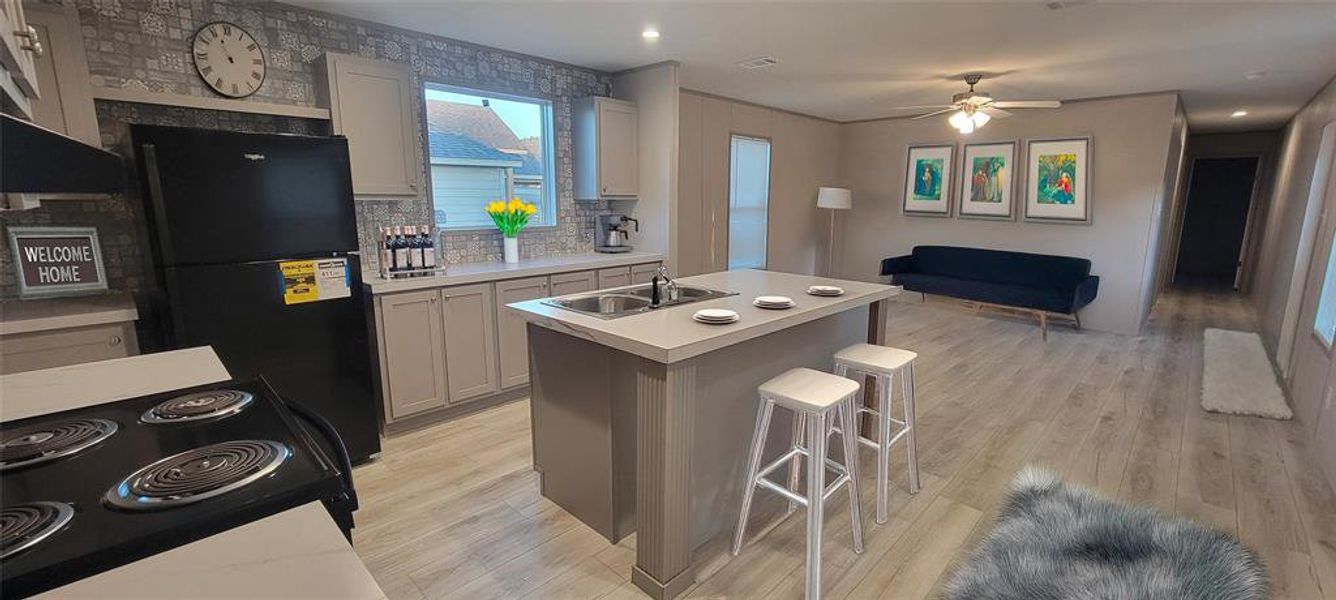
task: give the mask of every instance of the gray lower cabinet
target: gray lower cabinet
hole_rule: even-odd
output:
[[[500,390],[496,348],[495,303],[492,284],[486,283],[476,285],[447,287],[441,292],[444,302],[445,358],[450,405],[487,396]]]
[[[631,267],[631,272],[630,279],[632,284],[637,284],[650,283],[659,266],[659,263],[651,263],[649,264],[635,265]]]
[[[630,285],[631,283],[631,272],[629,267],[617,267],[615,268],[602,269],[598,271],[598,289],[602,289]]]
[[[535,277],[531,278],[496,282],[497,343],[501,388],[507,389],[527,384],[529,379],[528,345],[525,319],[506,308],[507,304],[540,298],[548,296],[549,283],[547,277]]]
[[[0,337],[0,374],[5,374],[64,366],[137,355],[137,346],[134,322],[128,322],[13,334]]]
[[[388,419],[398,419],[422,412],[447,406],[447,376],[445,368],[446,339],[440,302],[441,294],[439,290],[380,295],[377,303],[379,308],[378,323],[381,371]]]
[[[551,275],[551,296],[560,296],[584,292],[592,291],[598,287],[597,274],[591,270]]]

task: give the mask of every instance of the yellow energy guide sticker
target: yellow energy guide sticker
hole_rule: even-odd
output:
[[[348,277],[347,262],[344,258],[331,259],[286,261],[278,263],[283,283],[283,298],[286,305],[349,297],[351,293]]]

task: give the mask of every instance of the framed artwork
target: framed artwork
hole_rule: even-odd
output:
[[[958,216],[964,218],[1012,219],[1014,215],[1013,190],[1013,177],[1015,157],[1015,141],[994,143],[966,144],[962,154],[962,167],[960,176]]]
[[[909,147],[906,170],[906,179],[902,207],[905,215],[950,216],[950,194],[954,145],[922,145]]]
[[[1028,142],[1025,216],[1026,220],[1078,223],[1089,223],[1091,219],[1089,200],[1090,180],[1089,161],[1091,137],[1075,137],[1062,139],[1032,140]]]

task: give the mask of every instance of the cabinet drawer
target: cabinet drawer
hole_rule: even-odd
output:
[[[550,296],[560,296],[596,290],[597,282],[596,272],[591,271],[576,272],[559,274],[551,276]]]
[[[125,357],[137,354],[137,345],[132,324],[109,324],[86,327],[8,335],[0,339],[0,374],[4,374],[63,366]]]
[[[649,263],[651,264],[633,265],[631,268],[631,284],[639,284],[650,283],[654,275],[657,271],[659,267],[659,263]]]
[[[602,269],[598,271],[598,289],[604,289],[629,285],[631,284],[631,272],[629,267],[618,267],[616,268]]]

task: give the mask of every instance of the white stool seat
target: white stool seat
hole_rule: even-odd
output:
[[[836,353],[834,358],[837,363],[846,363],[851,369],[872,373],[889,374],[894,373],[913,361],[918,355],[914,352],[907,350],[864,343],[850,345]]]
[[[793,368],[761,384],[758,389],[760,395],[792,410],[803,412],[822,411],[837,404],[859,390],[861,384],[850,379],[808,368]]]

